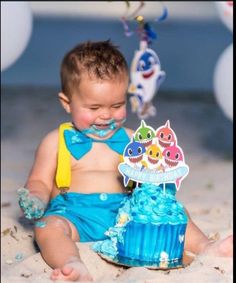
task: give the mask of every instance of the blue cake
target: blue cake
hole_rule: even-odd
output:
[[[140,126],[134,134],[130,142],[124,150],[123,156],[124,162],[120,163],[118,168],[123,177],[124,186],[128,185],[130,180],[135,181],[137,185],[132,194],[127,197],[121,205],[116,218],[116,223],[114,227],[110,227],[105,233],[109,238],[98,242],[93,245],[93,249],[103,257],[113,262],[129,266],[144,266],[154,268],[170,268],[181,267],[183,264],[183,256],[186,228],[188,219],[184,209],[183,205],[176,200],[176,191],[179,190],[181,183],[188,173],[189,169],[185,162],[183,152],[181,148],[178,144],[176,135],[170,126],[169,119],[164,126],[159,127],[156,131],[142,120]]]
[[[110,228],[106,233],[109,239],[97,242],[93,245],[93,249],[101,255],[114,262],[129,266],[144,266],[158,268],[172,268],[182,266],[182,262],[184,245],[186,227],[188,219],[182,204],[177,201],[175,196],[176,192],[176,187],[174,183],[168,183],[164,185],[143,184],[139,187],[135,188],[132,195],[125,201],[119,210],[116,220],[116,225]]]

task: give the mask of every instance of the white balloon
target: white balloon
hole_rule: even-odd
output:
[[[19,1],[20,2],[1,1],[1,71],[2,71],[11,66],[21,55],[25,49],[28,43],[32,30],[32,15],[31,10],[27,2]]]
[[[217,102],[225,114],[229,119],[233,120],[233,44],[232,44],[226,48],[218,60],[216,66],[214,73],[214,90]]]
[[[226,26],[232,31],[233,31],[233,1],[216,1],[215,3],[221,19]]]

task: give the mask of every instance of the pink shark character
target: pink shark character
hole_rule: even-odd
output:
[[[166,147],[163,152],[163,154],[164,160],[168,168],[170,168],[178,166],[180,162],[184,162],[184,155],[182,150],[174,141],[174,145]],[[183,178],[184,177],[179,177],[181,178],[176,179],[175,183],[177,188],[180,186],[181,181]]]
[[[170,123],[168,119],[166,123],[164,126],[159,127],[156,131],[156,136],[158,139],[160,146],[164,147],[165,148],[177,142],[176,136],[175,133],[170,126]]]

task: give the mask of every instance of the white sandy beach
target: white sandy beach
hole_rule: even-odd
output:
[[[2,88],[2,126],[1,148],[2,156],[1,202],[1,242],[2,272],[1,277],[3,283],[48,283],[52,282],[49,278],[51,269],[43,260],[33,242],[32,223],[24,219],[17,203],[16,189],[24,185],[34,157],[34,152],[40,140],[46,133],[55,128],[63,121],[68,121],[69,117],[64,113],[56,99],[56,90],[52,89],[22,88]],[[157,97],[157,117],[146,121],[154,128],[160,127],[168,118],[178,137],[178,142],[184,150],[186,162],[189,166],[190,172],[186,179],[182,182],[182,186],[176,197],[183,203],[198,226],[209,236],[223,238],[232,233],[233,229],[233,198],[232,135],[232,123],[226,119],[214,101],[185,99],[181,101],[173,99],[168,100],[163,94],[162,98]],[[105,282],[139,283],[169,282],[176,283],[214,283],[219,282],[226,283],[233,281],[233,260],[229,258],[220,258],[212,256],[196,256],[191,264],[184,268],[167,271],[151,270],[144,268],[126,268],[114,265],[102,259],[90,249],[90,244],[84,244],[78,243],[82,259],[88,267],[96,283]],[[135,129],[139,126],[139,122],[134,115],[129,113],[129,118],[126,125]]]

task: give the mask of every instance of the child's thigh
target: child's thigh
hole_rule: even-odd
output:
[[[60,216],[55,215],[51,215],[42,218],[35,223],[35,227],[34,230],[36,241],[42,239],[47,239],[52,238],[58,235],[59,236],[64,236],[69,237],[74,241],[79,241],[79,235],[74,225],[68,220],[67,219]]]

